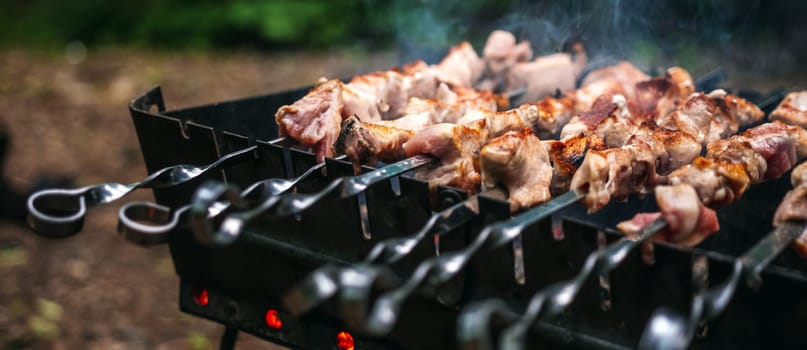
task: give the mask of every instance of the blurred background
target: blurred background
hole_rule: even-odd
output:
[[[650,72],[675,64],[690,70],[696,77],[719,67],[727,73],[726,87],[764,92],[777,88],[794,89],[807,87],[807,1],[732,1],[728,0],[640,1],[636,0],[576,1],[372,1],[368,0],[186,1],[147,0],[120,2],[93,0],[0,1],[0,285],[0,349],[215,349],[222,327],[179,313],[177,304],[178,282],[166,247],[143,249],[127,243],[116,236],[116,204],[91,211],[82,234],[61,241],[38,238],[24,227],[23,199],[32,189],[53,186],[77,186],[108,181],[132,182],[147,175],[126,106],[128,101],[156,84],[162,85],[169,109],[274,92],[312,84],[321,76],[340,77],[390,67],[415,59],[438,60],[449,46],[468,39],[479,52],[489,31],[503,28],[530,42],[537,55],[555,52],[581,41],[595,63],[627,58]],[[248,336],[240,336],[239,349],[275,348]],[[150,200],[150,193],[136,193],[131,199]]]

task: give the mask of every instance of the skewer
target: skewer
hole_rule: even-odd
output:
[[[127,184],[119,183],[104,183],[73,189],[46,189],[33,193],[27,200],[28,217],[27,221],[30,227],[40,234],[50,237],[64,237],[72,235],[80,231],[88,209],[113,202],[127,195],[135,190],[145,188],[163,188],[175,186],[222,169],[253,159],[258,146],[252,146],[223,156],[214,162],[204,166],[199,166],[183,164],[167,167],[157,171],[139,181]],[[276,143],[285,140],[281,138],[274,141]]]
[[[369,273],[373,277],[387,280],[391,279],[391,273],[386,270],[387,265],[394,264],[409,254],[429,238],[440,236],[466,224],[479,214],[477,194],[440,212],[434,213],[422,228],[409,236],[388,239],[377,243],[363,261],[354,266],[346,267],[327,265],[320,267],[300,282],[284,296],[284,304],[291,313],[298,315],[304,314],[331,298],[341,290],[347,290],[343,294],[352,300],[354,296],[366,295],[372,287],[379,283],[374,278],[364,279],[365,283],[349,283],[350,277],[359,270]],[[500,197],[504,195],[500,190],[492,190],[484,193],[489,194],[496,192]]]
[[[606,274],[621,264],[631,251],[656,234],[667,227],[667,223],[661,217],[644,227],[637,237],[625,237],[603,249],[591,253],[576,276],[569,280],[556,283],[543,289],[532,297],[523,316],[516,318],[509,308],[495,299],[482,302],[463,312],[458,321],[458,338],[462,340],[464,348],[489,349],[493,348],[490,334],[489,325],[474,320],[489,320],[494,314],[507,315],[510,320],[516,320],[509,327],[502,332],[499,344],[501,349],[519,349],[523,348],[528,331],[540,318],[557,315],[567,308],[574,300],[577,294],[592,274],[601,275]]]
[[[725,311],[740,284],[740,280],[745,277],[745,285],[752,289],[758,289],[761,283],[760,273],[765,267],[807,229],[804,223],[791,222],[781,225],[772,231],[741,257],[735,260],[732,272],[726,281],[695,295],[691,305],[689,317],[684,317],[678,312],[663,306],[654,312],[643,333],[639,345],[639,349],[686,349],[689,345],[698,329],[707,323],[714,320]]]
[[[233,206],[240,209],[246,209],[250,207],[248,203],[261,203],[258,207],[263,206],[270,206],[277,201],[270,200],[293,188],[299,183],[323,168],[325,163],[318,163],[299,176],[291,179],[271,178],[255,182],[238,195],[233,196],[232,193],[238,194],[232,185],[227,193],[221,192],[216,198],[223,196],[229,200],[210,202],[206,209],[201,203],[196,203],[193,211],[194,203],[190,203],[174,210],[165,206],[150,202],[132,202],[121,207],[118,215],[119,219],[118,232],[128,240],[143,245],[150,245],[164,243],[168,235],[179,227],[188,223],[192,212],[197,221],[201,219],[212,220],[225,212]],[[238,235],[228,235],[221,231],[213,230],[210,225],[196,225],[201,228],[198,236],[202,242],[226,243],[234,239]],[[218,192],[217,182],[213,181],[203,184],[201,188],[205,188],[209,191]],[[214,237],[232,237],[228,239],[218,239]],[[343,159],[343,156],[335,159]]]

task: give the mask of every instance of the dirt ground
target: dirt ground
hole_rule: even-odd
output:
[[[194,53],[175,53],[107,49],[88,53],[86,57],[26,51],[0,51],[0,127],[8,129],[12,137],[11,150],[3,176],[16,188],[29,188],[41,174],[59,175],[74,178],[76,186],[108,181],[129,182],[140,180],[146,174],[135,133],[127,109],[127,101],[156,84],[161,84],[169,109],[282,90],[311,84],[320,76],[341,77],[396,64],[398,56],[392,52],[367,55],[354,52],[263,54],[238,52]],[[38,237],[21,225],[0,222],[0,348],[21,349],[205,349],[216,347],[222,326],[180,313],[177,306],[178,282],[166,246],[142,249],[126,242],[115,234],[117,204],[91,210],[81,234],[67,239],[51,240]],[[728,70],[732,85],[761,88],[807,86],[805,76],[779,71],[777,77],[748,71],[739,66]],[[238,343],[239,349],[278,348],[243,334]],[[150,192],[138,192],[129,199],[149,200]]]
[[[129,100],[158,83],[162,86],[168,109],[184,107],[310,85],[320,76],[343,77],[371,69],[390,67],[398,62],[395,53],[364,55],[353,52],[284,54],[280,55],[245,53],[161,53],[116,49],[90,51],[83,60],[58,54],[24,51],[0,51],[0,126],[11,133],[11,148],[3,176],[16,188],[27,189],[42,174],[59,175],[74,178],[77,186],[109,181],[134,182],[147,175],[127,107]],[[167,247],[141,248],[128,243],[116,235],[116,215],[119,204],[92,209],[81,234],[67,239],[53,240],[41,238],[18,224],[0,222],[0,349],[216,349],[222,327],[211,322],[186,315],[177,310],[178,282]],[[278,348],[242,333],[238,345],[239,349]],[[142,190],[128,199],[151,200],[151,193]]]

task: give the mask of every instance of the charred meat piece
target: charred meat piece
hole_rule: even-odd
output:
[[[612,148],[601,151],[589,151],[586,155],[582,164],[571,180],[570,189],[584,193],[582,201],[587,208],[589,212],[597,211],[613,200],[621,201],[626,200],[631,193],[644,193],[646,187],[651,185],[656,175],[655,166],[655,157],[649,146],[643,143],[638,143],[616,148]]]
[[[771,120],[779,120],[791,125],[801,126],[803,128],[807,128],[807,91],[801,91],[797,92],[793,92],[788,94],[784,99],[770,115]]]
[[[625,98],[621,95],[603,95],[594,103],[589,111],[581,113],[573,118],[561,129],[560,138],[563,140],[576,135],[586,135],[596,134],[601,136],[608,147],[618,147],[624,144],[633,132],[636,126],[630,117]]]
[[[692,186],[698,194],[702,203],[711,207],[732,203],[735,199],[740,197],[745,191],[750,183],[750,179],[743,165],[727,161],[698,157],[692,163],[674,171],[667,177],[670,185],[687,184]]]
[[[754,184],[763,181],[767,168],[767,163],[764,157],[755,151],[748,141],[735,138],[723,139],[715,141],[707,145],[705,157],[719,161],[726,161],[742,165],[748,175],[750,183]]]
[[[444,118],[454,118],[453,114],[464,114],[471,110],[480,109],[485,111],[489,108],[497,109],[502,102],[499,96],[488,92],[467,91],[460,89],[458,93],[450,91],[441,93],[443,100],[433,99],[426,100],[415,98],[410,99],[410,103],[406,110],[406,115],[395,120],[368,122],[363,122],[354,116],[347,119],[342,123],[339,136],[334,144],[335,152],[347,155],[357,167],[362,164],[374,165],[377,161],[392,162],[404,159],[403,144],[417,132],[424,128],[437,122]]]
[[[431,66],[419,61],[405,66],[400,70],[380,71],[354,77],[350,83],[345,84],[338,80],[321,79],[313,89],[305,96],[291,105],[281,107],[275,115],[281,136],[287,136],[296,140],[302,145],[311,147],[316,154],[319,161],[333,155],[332,145],[339,133],[342,120],[354,115],[364,122],[369,122],[400,117],[407,107],[410,97],[432,98],[437,95],[440,82],[456,87],[471,87],[480,77],[484,64],[470,45],[465,42],[452,48],[446,57],[439,64]]]
[[[374,164],[379,161],[388,162],[393,162],[404,158],[403,145],[415,134],[411,130],[370,123],[361,123],[355,116],[347,119],[342,123],[339,137],[335,143],[336,152],[348,155],[356,166],[363,164]]]
[[[642,125],[637,128],[632,136],[627,140],[627,144],[633,144],[641,142],[648,145],[656,157],[656,171],[661,175],[667,174],[673,170],[690,163],[695,158],[701,154],[702,147],[693,136],[684,133],[676,132],[660,128],[652,123],[648,123]]]
[[[597,135],[593,135],[587,136],[577,135],[563,141],[552,140],[543,142],[548,151],[553,165],[553,174],[551,188],[552,195],[555,196],[565,193],[569,190],[572,177],[580,166],[589,150],[600,151],[607,148],[603,139]]]
[[[657,241],[663,241],[683,246],[690,247],[694,246],[713,233],[719,231],[719,225],[715,211],[705,206],[700,202],[697,194],[693,188],[687,185],[679,185],[675,186],[657,186],[655,190],[656,198],[659,205],[660,213],[639,213],[630,220],[618,224],[617,228],[627,235],[637,235],[643,227],[662,216],[668,227],[652,238]]]
[[[499,184],[508,189],[511,208],[513,212],[523,208],[527,208],[546,201],[551,197],[549,187],[552,180],[553,169],[550,164],[548,154],[542,143],[532,132],[531,128],[526,128],[519,132],[512,131],[492,140],[482,148],[480,155],[480,162],[482,181],[484,188],[492,188]]]
[[[451,90],[442,84],[435,99],[427,101],[435,106],[433,106],[434,113],[431,117],[431,123],[455,123],[467,113],[471,111],[480,109],[494,111],[505,110],[508,106],[509,102],[504,96],[493,93],[489,91],[479,91],[469,88],[461,87]]]
[[[700,144],[707,144],[709,141],[710,132],[716,106],[705,94],[699,93],[688,98],[683,107],[657,119],[657,124],[663,128],[674,131],[681,131],[693,136]]]
[[[689,73],[684,69],[677,67],[673,67],[668,69],[663,77],[659,77],[644,81],[635,84],[634,92],[629,105],[632,114],[641,120],[645,121],[654,120],[665,116],[675,110],[684,103],[688,96],[694,92],[694,83]]]
[[[717,107],[716,113],[720,113],[735,123],[740,127],[746,127],[762,120],[766,114],[756,105],[740,97],[726,93],[723,89],[718,89],[711,92],[707,95]],[[729,129],[730,134],[736,133],[737,129]]]
[[[415,170],[415,177],[421,180],[429,182],[431,188],[442,185],[456,187],[475,194],[479,189],[481,178],[478,169],[478,159],[479,151],[485,141],[481,130],[472,128],[464,125],[442,123],[430,126],[420,131],[404,144],[404,150],[407,157],[423,154],[431,155],[439,159],[438,163]]]
[[[540,102],[524,104],[516,108],[499,112],[490,112],[479,110],[475,113],[480,113],[484,115],[472,116],[467,116],[467,118],[485,118],[491,135],[493,137],[501,135],[509,131],[518,131],[526,127],[531,128],[535,134],[542,138],[552,138],[558,131],[560,126],[564,125],[570,120],[573,115],[573,102],[567,98],[559,98],[545,97]]]

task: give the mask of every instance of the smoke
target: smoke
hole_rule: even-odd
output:
[[[593,62],[605,64],[620,59],[628,59],[650,72],[678,64],[696,73],[723,66],[729,61],[745,70],[764,74],[768,71],[781,74],[807,71],[797,64],[807,58],[807,1],[719,0],[664,0],[658,1],[624,0],[588,1],[578,0],[556,1],[537,1],[517,0],[494,3],[475,0],[412,1],[395,0],[396,18],[394,24],[403,59],[427,58],[433,61],[439,59],[447,47],[461,40],[469,40],[479,52],[488,33],[495,29],[509,30],[521,39],[529,40],[537,55],[563,51],[573,42],[582,42]]]

